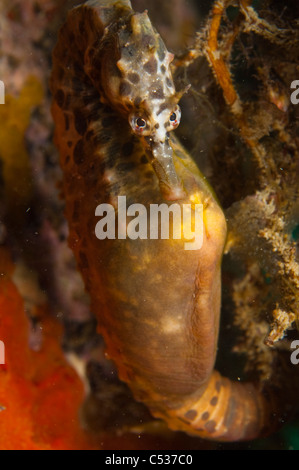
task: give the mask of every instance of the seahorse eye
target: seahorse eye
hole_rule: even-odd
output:
[[[170,115],[169,119],[170,125],[171,126],[170,130],[175,128],[178,127],[179,123],[180,123],[181,113],[179,106],[176,106],[176,107],[172,112]]]
[[[136,127],[140,128],[141,129],[146,127],[146,123],[145,119],[144,119],[140,117],[136,119]]]
[[[149,122],[146,116],[144,116],[136,114],[132,114],[129,118],[129,121],[133,131],[137,134],[147,135],[149,134],[151,129],[149,123]]]

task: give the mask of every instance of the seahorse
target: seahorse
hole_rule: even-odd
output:
[[[57,45],[54,50],[51,89],[53,96],[52,112],[55,123],[55,141],[60,153],[66,207],[65,212],[70,228],[69,243],[74,252],[88,292],[91,298],[91,308],[98,318],[99,330],[105,341],[108,355],[116,364],[120,379],[126,382],[132,390],[136,399],[145,403],[154,417],[164,420],[170,428],[208,439],[222,441],[251,440],[274,429],[281,417],[277,413],[278,404],[273,394],[250,382],[241,383],[224,377],[214,369],[217,348],[221,299],[221,263],[227,232],[226,219],[214,193],[192,159],[172,131],[178,126],[180,119],[179,101],[182,93],[175,90],[170,64],[173,58],[146,13],[135,13],[129,0],[91,0],[71,10],[60,31]],[[127,205],[138,203],[148,207],[152,205],[191,204],[192,210],[198,202],[203,208],[203,244],[199,250],[184,250],[184,239],[133,239],[126,237],[99,240],[95,235],[96,209],[103,202],[112,205],[117,213],[118,196],[126,196]]]

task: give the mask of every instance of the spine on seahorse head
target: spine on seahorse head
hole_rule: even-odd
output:
[[[53,55],[53,69],[51,81],[55,135],[64,176],[65,211],[70,229],[69,243],[73,250],[90,296],[92,310],[97,315],[100,331],[104,337],[109,355],[116,363],[120,378],[129,384],[137,400],[143,401],[155,416],[166,420],[170,428],[211,439],[231,441],[256,438],[278,422],[276,400],[268,397],[253,384],[232,382],[213,370],[217,348],[221,294],[221,261],[226,235],[226,221],[214,195],[189,155],[170,131],[178,125],[180,116],[178,100],[182,93],[175,92],[170,67],[172,56],[151,24],[146,12],[142,14],[134,13],[129,1],[101,1],[93,0],[71,11],[59,34],[59,39]],[[119,218],[125,211],[118,206],[119,196],[126,197],[127,206],[140,203],[150,214],[150,204],[162,205],[170,210],[174,202],[179,208],[188,203],[193,212],[196,203],[203,205],[203,241],[201,249],[186,251],[183,239],[131,239],[127,234],[129,220]],[[115,210],[110,214],[116,225],[115,236],[98,239],[95,232],[97,222],[96,209],[103,204]],[[173,217],[174,228],[182,229]]]

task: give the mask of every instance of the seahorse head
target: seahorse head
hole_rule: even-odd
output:
[[[131,15],[127,23],[118,34],[118,48],[120,56],[116,63],[117,72],[109,83],[106,91],[109,98],[127,117],[133,133],[140,136],[159,179],[160,185],[169,200],[180,198],[184,195],[178,178],[176,174],[172,158],[172,149],[170,143],[170,132],[179,126],[181,113],[178,103],[181,97],[182,92],[176,92],[172,77],[170,66],[174,56],[168,52],[165,45],[160,36],[153,27],[146,12]]]

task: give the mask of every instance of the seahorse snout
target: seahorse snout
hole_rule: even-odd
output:
[[[159,139],[159,135],[146,139],[148,148],[148,152],[147,152],[155,172],[159,180],[161,191],[165,199],[170,200],[176,200],[183,199],[186,195],[181,182],[176,172],[173,160],[173,151],[168,137],[164,141]]]

